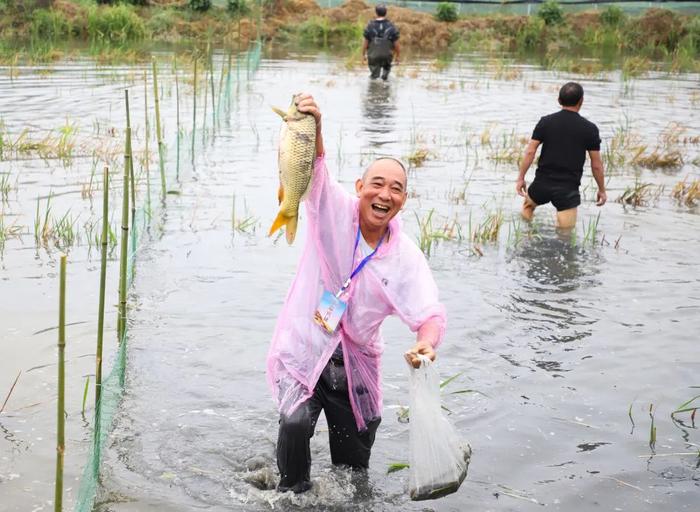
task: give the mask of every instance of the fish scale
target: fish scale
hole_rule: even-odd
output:
[[[315,158],[316,130],[316,123],[313,116],[298,111],[293,99],[289,109],[285,112],[273,107],[273,110],[283,118],[284,124],[281,130],[278,159],[280,186],[278,197],[280,204],[279,212],[269,231],[269,236],[285,225],[287,242],[292,245],[297,231],[299,205],[310,188],[313,172],[313,163]]]

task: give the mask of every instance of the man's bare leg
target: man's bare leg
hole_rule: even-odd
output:
[[[564,229],[571,229],[575,227],[577,218],[577,207],[557,212],[557,228]]]
[[[534,211],[537,206],[537,204],[528,197],[530,196],[526,196],[522,207],[521,214],[524,219],[529,222],[531,221],[534,215]]]

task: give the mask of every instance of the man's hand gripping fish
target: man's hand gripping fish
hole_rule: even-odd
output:
[[[293,98],[290,106],[286,112],[273,106],[273,110],[282,117],[285,122],[281,130],[278,158],[280,185],[278,195],[280,210],[269,231],[269,236],[285,225],[287,243],[292,244],[295,238],[297,230],[299,205],[303,198],[309,190],[312,179],[316,140],[316,122],[313,115],[303,113],[298,110]]]

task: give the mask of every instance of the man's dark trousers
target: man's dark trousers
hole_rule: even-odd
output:
[[[280,473],[279,491],[303,492],[310,488],[310,470],[311,462],[310,443],[320,412],[324,410],[328,425],[332,464],[349,466],[356,469],[368,469],[371,450],[381,418],[368,422],[366,431],[358,432],[349,398],[347,379],[342,359],[334,355],[324,369],[311,398],[302,404],[289,417],[281,414],[277,447],[277,462]]]

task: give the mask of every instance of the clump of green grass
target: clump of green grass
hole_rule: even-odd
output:
[[[254,233],[260,220],[253,215],[249,213],[247,205],[244,201],[244,216],[237,216],[236,205],[236,194],[233,195],[232,206],[231,227],[234,233],[235,232],[246,234]]]
[[[144,20],[136,13],[132,7],[122,4],[120,5],[97,8],[93,8],[89,11],[87,21],[87,32],[91,41],[96,42],[105,42],[122,44],[133,41],[137,41],[145,39],[148,35]]]
[[[0,255],[4,250],[5,244],[8,239],[15,238],[21,238],[22,228],[14,223],[10,224],[9,225],[5,223],[5,215],[2,213],[0,213]]]
[[[495,211],[497,212],[487,214],[483,221],[475,226],[473,230],[471,228],[471,219],[470,222],[470,240],[475,243],[480,243],[497,242],[501,228],[504,222],[504,216],[502,210]]]
[[[423,218],[419,217],[417,213],[415,214],[419,229],[418,241],[421,251],[428,257],[430,257],[437,242],[442,241],[452,241],[462,239],[461,228],[456,219],[450,223],[449,221],[437,226],[433,226],[433,221],[435,210],[431,209]]]
[[[0,198],[2,202],[6,202],[9,198],[9,194],[12,188],[10,172],[4,172],[0,174]]]

